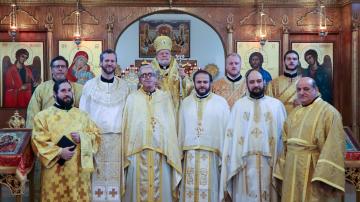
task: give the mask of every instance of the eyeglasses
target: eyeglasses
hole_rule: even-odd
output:
[[[140,78],[150,78],[156,75],[154,74],[156,73],[149,72],[151,73],[144,73],[140,75]]]
[[[67,69],[67,66],[65,65],[55,65],[53,66],[52,67],[52,68],[59,69]]]

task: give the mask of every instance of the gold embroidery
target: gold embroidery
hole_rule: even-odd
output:
[[[186,179],[186,184],[191,185],[195,184],[194,183],[194,175],[195,169],[193,168],[187,168],[186,173],[186,177],[187,181]]]
[[[269,144],[272,148],[274,145],[274,137],[272,136],[270,137],[269,138]]]
[[[204,186],[208,184],[208,172],[206,168],[202,168],[199,173],[200,175],[199,184]]]
[[[255,138],[259,138],[261,136],[262,132],[260,129],[256,128],[254,128],[251,132],[251,136],[252,134]]]
[[[255,100],[254,103],[254,117],[253,119],[255,123],[259,123],[261,119],[261,108],[260,104],[258,100]]]
[[[272,119],[272,114],[270,112],[266,112],[265,115],[265,121],[267,122],[271,122],[273,118]]]
[[[238,144],[243,145],[244,141],[244,137],[242,135],[240,138],[239,136]]]

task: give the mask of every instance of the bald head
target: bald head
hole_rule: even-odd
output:
[[[265,88],[263,78],[260,72],[254,69],[250,69],[246,74],[245,76],[246,78],[246,82],[248,90],[250,94],[250,97],[257,99],[258,99],[264,96],[264,92]]]
[[[318,89],[315,80],[309,77],[303,77],[301,78],[300,78],[296,85],[296,90],[298,99],[303,106],[306,106],[312,103],[317,96],[318,98]]]

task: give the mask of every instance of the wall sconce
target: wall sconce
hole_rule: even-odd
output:
[[[328,36],[326,35],[328,34],[327,29],[326,18],[325,3],[324,5],[321,1],[320,3],[319,16],[320,16],[319,31],[319,36],[322,37]]]
[[[11,10],[10,17],[10,28],[8,34],[9,32],[9,35],[12,39],[12,41],[15,41],[15,39],[17,32],[18,27],[17,26],[17,16],[16,12],[17,10],[17,6],[14,2],[12,5],[11,3],[12,12]]]
[[[81,29],[80,12],[81,12],[79,6],[79,0],[77,2],[77,7],[75,12],[76,20],[75,26],[74,39],[74,43],[78,46],[80,45],[81,41]]]
[[[259,31],[260,41],[259,41],[261,46],[264,46],[267,40],[267,34],[266,19],[266,15],[263,8],[264,4],[262,1],[260,12],[259,11],[260,15],[260,27]]]

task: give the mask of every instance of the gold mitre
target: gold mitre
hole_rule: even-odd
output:
[[[170,50],[171,52],[172,46],[172,40],[167,36],[159,36],[155,39],[154,44],[154,46],[156,50],[156,52],[160,51],[161,50],[165,50],[163,49]]]

